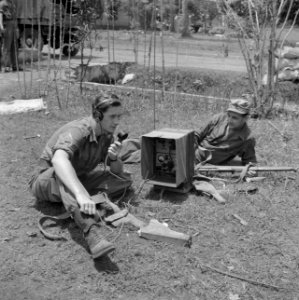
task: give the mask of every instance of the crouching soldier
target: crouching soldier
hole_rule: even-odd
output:
[[[202,163],[206,162],[215,165],[235,165],[238,161],[233,161],[235,157],[239,156],[241,159],[240,164],[244,165],[257,163],[255,148],[255,140],[250,129],[247,124],[250,112],[250,105],[248,101],[241,98],[232,99],[226,113],[221,113],[216,115],[200,130],[195,132],[195,151],[196,163]],[[255,175],[254,171],[249,170],[248,175]]]
[[[70,122],[59,129],[54,133],[47,143],[40,158],[40,162],[36,172],[30,182],[30,187],[34,196],[40,201],[62,202],[65,207],[71,214],[76,224],[81,228],[93,258],[97,258],[114,250],[115,246],[110,242],[104,239],[99,226],[94,217],[96,210],[96,204],[91,200],[91,196],[96,194],[112,196],[123,191],[131,186],[132,182],[129,175],[123,173],[123,164],[119,157],[121,146],[120,141],[114,141],[113,134],[119,124],[122,113],[121,100],[114,94],[98,96],[92,103],[92,116]],[[110,166],[110,171],[99,167],[99,164],[105,162]]]

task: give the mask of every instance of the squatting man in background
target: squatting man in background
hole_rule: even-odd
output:
[[[195,131],[195,155],[196,163],[207,163],[215,165],[231,165],[235,164],[234,158],[238,156],[242,159],[240,164],[245,165],[251,163],[256,165],[257,161],[255,151],[255,140],[247,124],[250,112],[250,105],[248,101],[241,98],[232,99],[226,113],[221,113],[214,116],[208,123],[208,124],[199,131]],[[248,174],[252,176],[256,173],[249,169]]]
[[[47,143],[42,153],[38,167],[30,182],[30,187],[34,196],[40,201],[62,202],[65,207],[71,214],[75,222],[83,232],[93,258],[97,258],[114,250],[115,246],[110,242],[104,239],[99,226],[95,219],[96,209],[96,203],[91,200],[91,196],[97,194],[101,197],[112,196],[125,191],[132,183],[129,175],[123,172],[123,164],[119,157],[122,144],[118,141],[114,141],[113,134],[119,124],[122,113],[122,106],[120,100],[115,94],[98,96],[92,103],[92,116],[73,121],[63,126],[54,133]],[[100,168],[99,164],[104,162],[110,167],[110,171]]]

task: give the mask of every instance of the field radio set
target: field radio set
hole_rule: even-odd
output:
[[[194,131],[188,130],[166,128],[159,130],[155,130],[141,137],[141,174],[144,180],[152,184],[156,187],[184,193],[189,191],[192,186],[192,180],[194,173]]]

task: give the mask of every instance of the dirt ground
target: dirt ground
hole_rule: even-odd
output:
[[[299,181],[295,173],[260,174],[267,177],[264,182],[220,185],[229,195],[226,205],[221,205],[210,197],[192,192],[185,194],[154,191],[151,185],[145,184],[137,198],[131,204],[131,213],[143,220],[148,221],[153,218],[167,223],[171,229],[191,235],[193,245],[189,248],[168,243],[145,240],[138,237],[136,229],[129,225],[116,229],[103,228],[103,232],[116,244],[117,250],[109,256],[95,260],[90,259],[85,241],[72,220],[67,220],[58,225],[47,227],[50,232],[64,236],[66,241],[49,241],[37,229],[37,220],[45,214],[56,215],[64,211],[62,205],[38,204],[28,190],[27,184],[43,146],[53,131],[63,124],[89,111],[88,105],[79,99],[78,86],[72,86],[70,93],[71,102],[68,109],[58,110],[55,91],[47,95],[49,113],[33,112],[21,115],[1,116],[0,123],[0,181],[0,225],[0,300],[81,299],[172,300],[258,300],[262,299],[281,300],[298,300],[299,250],[299,208],[298,199]],[[298,119],[278,119],[272,121],[276,127],[289,133],[289,141],[283,140],[279,131],[268,122],[257,120],[249,121],[257,137],[257,149],[259,161],[266,165],[299,165]],[[216,106],[212,103],[179,99],[176,103],[158,101],[156,127],[198,128],[213,114],[224,108],[225,102]],[[127,107],[122,126],[129,130],[131,138],[152,130],[151,107],[147,97],[137,92],[121,92]],[[0,73],[1,100],[18,96],[18,75]],[[201,59],[206,63],[210,60],[211,70],[215,67],[225,69],[224,64],[216,63],[211,53],[207,57],[193,56],[193,64],[180,58],[181,66],[193,68]],[[133,187],[137,192],[143,182],[140,173],[140,165],[126,165],[134,180]],[[33,82],[36,96],[36,82],[48,74],[40,72],[27,73],[27,88]],[[40,133],[40,138],[24,139]],[[87,91],[89,97],[99,91]],[[130,200],[133,195],[127,195],[123,202]],[[99,59],[107,60],[101,51]],[[230,62],[232,66],[237,64],[233,57]],[[246,223],[242,222],[235,216],[240,216]],[[24,85],[19,88],[24,92]]]

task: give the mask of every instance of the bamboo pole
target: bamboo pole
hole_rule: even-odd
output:
[[[162,101],[166,100],[165,99],[165,62],[164,45],[164,38],[163,17],[164,8],[163,4],[163,0],[161,0],[160,5],[161,27],[161,31],[160,35],[161,39],[161,45],[162,63]]]
[[[156,4],[156,0],[154,0],[154,5],[153,9],[154,11],[153,16],[154,22],[154,86],[153,103],[153,116],[154,120],[153,125],[154,131],[156,128]]]

